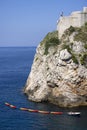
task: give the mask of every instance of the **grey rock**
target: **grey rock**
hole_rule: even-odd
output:
[[[72,58],[71,54],[66,50],[68,49],[63,49],[65,50],[61,50],[60,53],[60,59],[66,61],[66,60],[70,60],[71,56]]]

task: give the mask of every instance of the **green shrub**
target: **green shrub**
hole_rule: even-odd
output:
[[[72,26],[69,27],[69,28],[65,30],[63,36],[62,37],[64,38],[68,35],[69,36],[74,32],[76,31],[76,28]]]
[[[47,55],[48,53],[48,49],[52,46],[56,46],[60,44],[60,42],[58,38],[58,31],[52,31],[54,32],[49,32],[41,42],[40,44],[42,47],[43,45],[45,49],[44,54]]]
[[[80,61],[81,65],[85,65],[87,61],[87,53],[85,53],[81,56]]]
[[[87,23],[85,23],[82,27],[77,30],[78,33],[75,35],[74,40],[76,41],[80,41],[86,43],[87,41]]]
[[[79,63],[75,55],[75,54],[72,53],[72,59],[74,63],[78,64]]]
[[[70,54],[71,52],[71,48],[68,46],[70,45],[64,44],[62,45],[62,49],[67,49]]]
[[[87,29],[87,23],[86,21],[85,26]]]
[[[87,49],[87,42],[84,46],[85,49]]]
[[[72,26],[71,25],[68,29],[69,33],[70,36],[74,31],[75,33],[75,28]]]
[[[58,45],[59,43],[59,39],[54,37],[52,39],[51,37],[48,41],[48,43],[52,45],[53,44],[54,45]]]
[[[72,42],[70,44],[72,47],[74,43]]]
[[[45,50],[44,54],[47,55],[48,53],[48,49],[52,46],[56,46],[60,44],[60,42],[58,38],[54,37],[53,37],[49,39],[48,39],[45,44]]]
[[[75,35],[74,40],[76,41],[80,41],[86,43],[87,39],[87,33],[83,32],[79,32],[79,33]]]

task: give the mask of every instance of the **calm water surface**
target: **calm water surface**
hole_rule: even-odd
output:
[[[87,130],[87,107],[72,108],[72,109],[59,108],[58,106],[50,104],[51,103],[36,103],[28,101],[26,96],[22,93],[24,92],[22,91],[27,79],[28,75],[30,71],[34,56],[36,48],[32,47],[18,48],[13,48],[9,47],[11,48],[0,48],[0,130],[44,130]],[[49,114],[49,115],[37,113],[32,113],[25,111],[21,111],[18,109],[16,109],[14,110],[4,105],[5,102],[8,102],[19,107],[26,107],[34,109],[44,110],[51,111],[63,111],[64,113],[63,115],[55,115]],[[68,111],[81,111],[81,117],[76,117],[68,116],[66,113]]]

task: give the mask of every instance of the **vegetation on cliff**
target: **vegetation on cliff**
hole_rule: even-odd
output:
[[[77,33],[74,38],[75,41],[80,41],[85,43],[86,50],[87,48],[87,23],[85,23],[82,27],[77,29]],[[75,30],[76,30],[76,29],[75,28]]]
[[[70,54],[72,55],[72,59],[74,63],[79,64],[80,62],[80,64],[85,66],[86,68],[87,64],[86,66],[87,58],[87,52],[81,52],[81,54],[76,54],[73,50],[74,43],[75,41],[84,43],[84,48],[87,49],[87,23],[86,23],[81,27],[79,28],[71,26],[66,30],[65,31],[60,41],[58,38],[58,31],[49,32],[45,37],[41,43],[40,45],[44,45],[44,55],[48,55],[49,53],[49,51],[48,51],[50,47],[55,47],[61,44],[62,49],[67,49]],[[74,36],[73,42],[70,42],[70,38],[69,38],[72,34],[76,34]]]
[[[60,42],[58,38],[58,31],[52,31],[54,32],[49,32],[41,43],[42,46],[44,43],[45,52],[44,50],[44,55],[47,55],[48,54],[48,50],[51,46],[52,47],[56,46],[60,44]]]

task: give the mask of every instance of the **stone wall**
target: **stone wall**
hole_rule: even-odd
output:
[[[81,27],[86,21],[87,23],[87,7],[84,7],[82,12],[80,11],[72,12],[70,16],[61,16],[58,21],[57,24],[57,28],[59,37],[60,39],[65,30],[71,26],[76,27]]]

